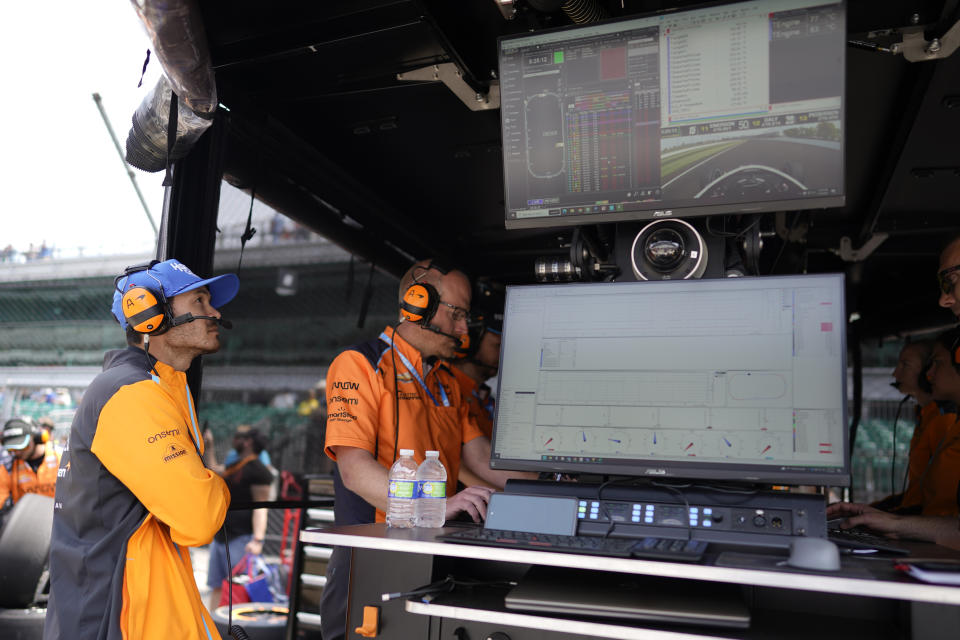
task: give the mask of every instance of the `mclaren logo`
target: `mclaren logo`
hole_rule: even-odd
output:
[[[182,447],[176,444],[171,444],[165,448],[165,454],[163,458],[164,462],[169,462],[185,455],[186,455],[186,450]]]
[[[409,383],[413,381],[414,379],[411,373],[406,371],[398,372],[396,377],[399,382]]]
[[[333,383],[331,389],[349,390],[359,390],[359,383],[353,382],[339,381]]]

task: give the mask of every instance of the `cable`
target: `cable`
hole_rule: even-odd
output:
[[[597,499],[603,512],[609,523],[608,527],[602,537],[604,538],[608,538],[615,528],[615,523],[612,517],[602,499],[602,491],[609,485],[627,481],[627,483],[634,483],[638,479],[630,477],[621,477],[606,480],[599,485],[597,489]]]
[[[381,600],[385,602],[399,598],[417,595],[425,595],[434,593],[451,592],[457,587],[497,586],[512,587],[517,585],[517,581],[507,580],[459,580],[448,574],[444,579],[417,589],[403,592],[393,592],[381,594]]]
[[[902,408],[910,396],[906,395],[899,403],[896,412],[892,430],[893,434],[892,443],[892,457],[890,473],[891,486],[890,493],[896,494],[895,473],[897,442],[897,427]],[[907,474],[905,471],[903,485],[903,489],[901,492],[901,501],[902,495],[905,491],[905,486]]]
[[[675,486],[656,482],[651,482],[651,485],[654,486],[665,489],[672,492],[683,500],[685,506],[684,521],[688,523],[690,511],[690,507],[688,499],[680,488]],[[688,541],[692,540],[690,526],[685,524],[686,540]],[[690,488],[691,485],[682,485],[682,488]]]
[[[154,362],[151,358],[149,352],[149,334],[145,334],[143,337],[144,351],[147,364],[148,371],[152,372],[154,376],[159,377],[159,375],[156,371]]]
[[[399,382],[396,361],[396,353],[397,329],[404,320],[400,320],[393,328],[393,332],[391,344],[391,350],[392,364],[394,371],[394,397],[395,403],[394,407],[395,429],[395,437],[393,457],[393,462],[397,461],[399,436],[399,395],[398,388]]]
[[[790,241],[790,239],[804,211],[797,211],[789,229],[778,252],[776,257],[773,262],[768,275],[772,275],[773,274],[778,262],[783,253],[785,248]]]

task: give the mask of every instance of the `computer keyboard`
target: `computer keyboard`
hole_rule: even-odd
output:
[[[842,548],[853,550],[854,552],[871,550],[898,555],[909,555],[909,550],[897,546],[891,539],[876,535],[860,529],[849,529],[829,528],[827,532],[828,539]]]
[[[699,560],[708,544],[700,541],[675,540],[649,537],[644,539],[606,538],[599,536],[578,536],[543,534],[491,529],[467,529],[438,537],[449,542],[526,549],[619,557],[638,557],[654,559],[694,561]]]

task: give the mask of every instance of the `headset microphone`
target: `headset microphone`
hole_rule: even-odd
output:
[[[453,339],[458,347],[463,343],[460,337],[456,335],[447,333],[442,331],[434,325],[422,325],[421,323],[420,327],[446,337]]]
[[[220,318],[212,316],[200,315],[194,315],[190,313],[186,313],[173,319],[170,324],[173,327],[192,322],[195,320],[201,320],[205,319],[212,320],[226,329],[232,329],[232,322],[221,317]]]

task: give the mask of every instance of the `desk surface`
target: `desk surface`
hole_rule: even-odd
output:
[[[892,559],[842,556],[843,569],[835,573],[807,571],[775,566],[759,567],[719,566],[712,564],[695,564],[598,556],[457,544],[436,540],[437,535],[453,532],[454,528],[432,529],[390,529],[384,523],[303,530],[300,537],[304,543],[331,545],[538,565],[544,565],[732,583],[757,586],[846,594],[955,605],[960,604],[960,587],[944,586],[921,583],[892,569]],[[937,546],[921,544],[912,549],[915,557],[942,556],[950,551]],[[730,547],[742,557],[745,547]]]

